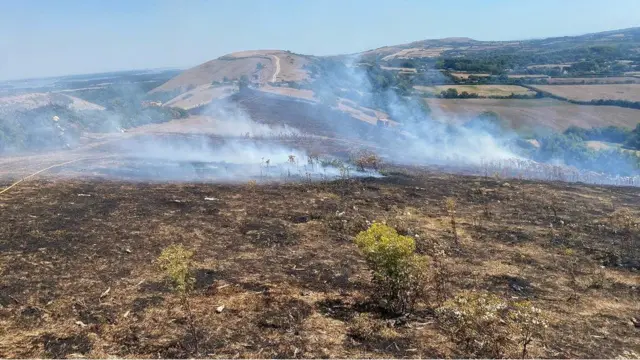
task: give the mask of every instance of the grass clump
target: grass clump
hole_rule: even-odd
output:
[[[355,243],[364,255],[373,272],[373,280],[377,288],[377,292],[384,308],[395,313],[403,313],[410,312],[413,308],[417,299],[423,296],[426,271],[426,259],[422,256],[415,254],[415,241],[412,237],[399,235],[395,229],[386,225],[374,222],[367,230],[361,232],[356,236]]]

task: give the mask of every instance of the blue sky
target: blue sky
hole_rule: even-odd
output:
[[[510,0],[451,0],[447,1],[359,0],[144,0],[0,0],[0,79],[6,79],[86,73],[112,70],[169,67],[189,67],[231,52],[249,49],[283,49],[301,53],[321,55],[356,52],[377,47],[431,38],[463,36],[481,40],[507,40],[569,35],[640,26],[640,0]]]

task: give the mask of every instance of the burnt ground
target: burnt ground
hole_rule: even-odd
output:
[[[384,313],[369,301],[372,289],[368,269],[352,240],[370,221],[383,221],[416,238],[419,251],[432,256],[434,247],[445,248],[449,294],[467,289],[486,290],[505,298],[528,298],[548,315],[550,323],[545,340],[531,344],[532,357],[612,358],[629,351],[640,352],[640,331],[630,319],[640,317],[639,227],[619,217],[627,208],[637,221],[640,199],[637,188],[607,187],[431,174],[394,169],[384,178],[312,183],[252,185],[160,184],[51,179],[25,182],[0,197],[0,357],[9,357],[252,357],[464,357],[437,324],[429,297],[423,300],[414,315],[397,318]],[[188,318],[154,262],[165,246],[179,242],[195,251],[195,292],[189,297],[197,329],[199,354],[194,354]],[[446,197],[456,198],[459,244],[455,244],[443,202]],[[352,320],[361,313],[369,318],[377,333],[364,339],[354,331]],[[575,283],[568,272],[572,261],[577,261]]]

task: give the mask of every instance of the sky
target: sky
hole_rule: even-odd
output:
[[[89,73],[107,71],[172,67],[187,68],[232,52],[253,49],[282,49],[304,54],[327,55],[358,52],[379,47],[426,39],[449,37],[469,37],[479,40],[515,40],[580,34],[640,26],[640,0],[449,0],[443,1],[431,0],[200,0],[0,0],[0,80]]]

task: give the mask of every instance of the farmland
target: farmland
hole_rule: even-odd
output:
[[[533,86],[537,89],[551,93],[558,96],[573,100],[588,101],[592,100],[605,99],[617,100],[640,101],[640,84],[617,84],[615,85],[539,85]]]
[[[550,78],[546,81],[550,84],[556,85],[578,85],[601,84],[613,84],[640,83],[640,79],[635,77],[629,76],[616,76],[614,77],[562,77]]]
[[[547,128],[562,131],[572,125],[583,127],[594,127],[612,125],[633,128],[638,122],[638,110],[622,108],[611,106],[582,106],[551,99],[530,99],[526,100],[512,99],[426,99],[435,117],[449,121],[464,121],[484,111],[493,111],[511,123],[514,128]]]
[[[435,95],[450,88],[455,88],[460,94],[464,91],[477,94],[482,97],[495,96],[508,96],[512,94],[521,95],[534,95],[535,92],[520,86],[514,85],[440,85],[438,86],[415,86],[415,89],[422,92]]]

